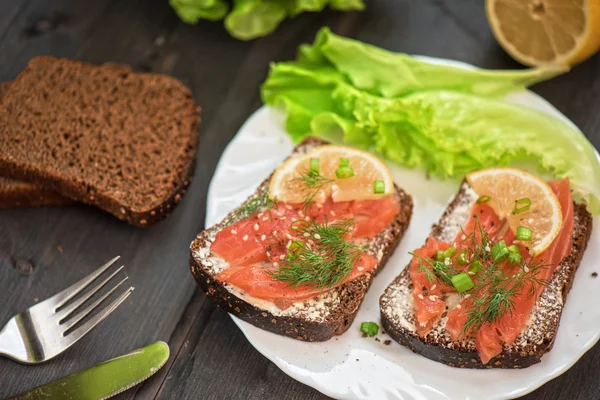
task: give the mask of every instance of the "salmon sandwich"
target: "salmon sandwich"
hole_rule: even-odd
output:
[[[573,203],[568,179],[546,182],[528,172],[513,168],[491,168],[473,172],[467,175],[456,195],[422,247],[414,251],[409,265],[388,287],[380,299],[382,324],[386,332],[401,344],[430,359],[461,368],[524,368],[536,363],[551,349],[556,335],[563,307],[592,230],[592,217],[583,204]]]
[[[399,243],[412,215],[412,198],[395,185],[385,164],[371,154],[347,147],[328,144],[320,139],[308,138],[297,146],[290,157],[267,178],[247,201],[228,215],[222,222],[200,233],[191,245],[191,272],[210,299],[226,311],[258,327],[278,334],[305,341],[323,341],[345,332],[352,322],[374,275],[382,268]]]

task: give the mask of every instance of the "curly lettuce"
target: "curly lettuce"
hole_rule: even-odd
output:
[[[501,96],[565,71],[559,67],[543,68],[514,71],[493,71],[454,68],[422,61],[403,54],[393,53],[338,36],[324,28],[312,46],[301,46],[297,61],[272,64],[269,76],[262,86],[261,93],[265,104],[284,108],[287,112],[286,129],[295,142],[311,134],[329,138],[333,135],[341,136],[344,142],[373,151],[403,166],[425,169],[430,175],[442,178],[461,177],[468,172],[480,168],[518,163],[532,164],[558,178],[570,177],[575,199],[587,202],[588,209],[595,214],[600,214],[600,163],[593,147],[579,131],[563,121],[536,110],[503,101]]]
[[[184,22],[192,24],[196,23],[201,19],[206,19],[214,21],[224,19],[225,28],[234,37],[241,40],[250,40],[271,34],[283,20],[289,17],[294,17],[304,12],[320,12],[327,6],[333,9],[342,11],[363,10],[364,6],[363,0],[235,0],[231,1],[221,0],[170,0],[171,5],[179,16]]]

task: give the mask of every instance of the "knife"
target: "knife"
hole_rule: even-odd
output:
[[[159,341],[125,355],[109,360],[90,368],[59,379],[12,398],[16,400],[58,399],[79,400],[100,400],[110,398],[142,382],[157,372],[167,361],[169,357],[169,347],[165,342]]]

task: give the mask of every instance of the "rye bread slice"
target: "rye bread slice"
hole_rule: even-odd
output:
[[[415,332],[414,305],[412,295],[413,286],[407,266],[389,286],[380,299],[381,322],[384,329],[393,339],[415,352],[435,361],[441,362],[453,367],[468,368],[525,368],[541,361],[541,357],[551,349],[557,332],[563,308],[577,269],[587,245],[592,229],[592,217],[583,204],[575,204],[574,213],[574,227],[572,252],[560,262],[549,283],[540,297],[530,315],[527,326],[512,345],[503,345],[502,353],[484,365],[476,351],[474,338],[467,338],[453,342],[445,329],[446,315],[442,313],[442,317],[430,332],[423,339]],[[433,227],[431,235],[438,240],[452,242],[469,216],[471,208],[478,197],[465,180],[458,193],[448,206],[437,225]]]
[[[396,186],[396,193],[401,205],[401,209],[395,220],[388,225],[378,236],[368,243],[368,247],[365,251],[375,256],[379,262],[373,273],[364,275],[312,300],[294,303],[291,307],[285,310],[280,310],[266,302],[249,298],[237,288],[214,279],[215,272],[224,261],[210,252],[210,247],[217,233],[229,224],[222,222],[198,234],[190,246],[191,252],[190,263],[191,271],[197,282],[207,295],[222,309],[260,328],[285,336],[304,341],[324,341],[343,333],[348,329],[357,313],[358,309],[374,275],[383,267],[399,243],[409,223],[412,213],[412,197]],[[295,148],[292,155],[304,153],[328,142],[315,138],[308,138]],[[238,209],[266,191],[270,180],[270,175],[258,188],[256,192],[243,204]],[[223,221],[229,221],[228,215]]]
[[[0,176],[0,209],[4,208],[21,207],[29,207],[49,205],[63,205],[72,203],[72,200],[65,198],[54,191],[37,184],[24,182],[11,179]],[[0,82],[0,103],[1,105],[3,95],[8,89],[10,82]]]
[[[165,217],[180,200],[190,181],[196,156],[199,116],[199,110],[189,89],[175,79],[164,75],[137,73],[113,65],[97,66],[69,60],[49,57],[38,57],[31,60],[27,67],[9,87],[0,107],[0,131],[10,133],[0,136],[0,176],[31,182],[38,182],[68,198],[96,206],[129,223],[142,226],[151,224]]]

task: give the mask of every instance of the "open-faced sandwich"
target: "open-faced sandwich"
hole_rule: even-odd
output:
[[[322,341],[345,332],[352,322],[375,273],[382,268],[398,244],[409,222],[412,212],[412,198],[395,185],[385,164],[371,154],[347,147],[330,145],[320,139],[308,138],[297,146],[290,157],[266,180],[246,202],[233,211],[220,223],[200,233],[191,245],[191,270],[198,283],[212,300],[223,309],[254,325],[275,333],[306,341]]]
[[[546,182],[527,172],[512,168],[493,168],[476,171],[467,175],[458,192],[422,247],[413,252],[410,264],[388,287],[380,300],[382,324],[386,332],[401,344],[426,357],[452,366],[464,368],[524,368],[540,361],[541,357],[552,348],[563,307],[592,230],[592,217],[584,205],[573,203],[568,179]]]

